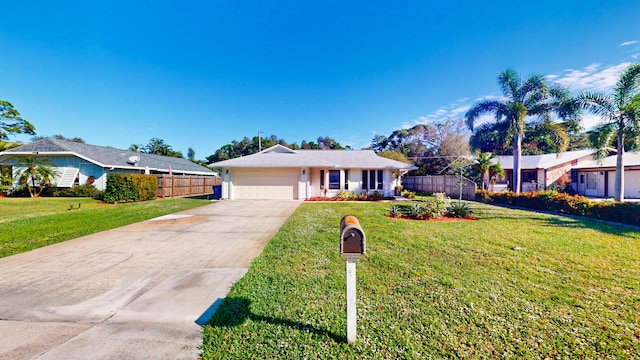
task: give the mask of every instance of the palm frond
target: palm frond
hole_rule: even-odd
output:
[[[586,110],[594,114],[605,118],[605,121],[611,121],[616,111],[615,99],[610,95],[600,92],[585,91],[579,94],[576,98],[576,103],[579,108]]]
[[[545,79],[542,75],[538,74],[533,74],[524,82],[519,90],[520,96],[520,101],[527,105],[532,105],[540,102],[544,100],[549,97],[549,87]]]
[[[467,125],[472,132],[473,130],[475,122],[480,115],[487,113],[500,113],[501,109],[504,105],[500,101],[494,100],[482,100],[475,105],[470,109],[469,109],[465,115]],[[496,116],[499,121],[500,116]]]
[[[589,138],[593,146],[593,147],[597,149],[596,158],[601,159],[608,156],[608,150],[612,145],[617,133],[615,123],[605,123],[598,126],[596,128],[589,132]]]
[[[623,106],[632,101],[632,99],[637,93],[640,86],[640,64],[632,64],[622,73],[620,78],[616,84],[615,90],[616,96],[617,101],[619,106]]]
[[[519,74],[515,71],[511,69],[508,69],[498,75],[498,83],[504,95],[509,98],[516,98],[518,94],[521,82]]]

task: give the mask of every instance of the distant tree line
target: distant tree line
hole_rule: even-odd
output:
[[[287,143],[284,139],[278,138],[275,134],[268,137],[260,137],[256,136],[250,139],[246,137],[239,141],[234,140],[218,149],[211,155],[206,158],[207,162],[211,163],[240,157],[250,155],[259,152],[260,148],[263,150],[278,144],[294,150],[300,149],[311,150],[351,150],[349,146],[343,146],[334,139],[326,136],[317,138],[317,142],[302,140],[299,146],[297,143]]]

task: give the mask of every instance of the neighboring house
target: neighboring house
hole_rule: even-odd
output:
[[[378,191],[385,196],[393,195],[394,187],[400,184],[400,177],[408,171],[418,169],[414,166],[378,156],[371,150],[293,150],[281,145],[277,145],[255,154],[210,164],[211,168],[222,168],[222,199],[307,199],[320,196],[335,197],[339,191],[349,191],[358,194],[364,191],[368,193]]]
[[[594,160],[583,163],[573,168],[572,175],[572,185],[575,191],[581,195],[597,197],[613,197],[615,192],[615,181],[616,155],[612,155],[601,160]],[[640,198],[640,153],[636,152],[629,152],[624,154],[623,158],[624,164],[624,195],[625,199],[636,199]]]
[[[58,177],[51,182],[58,187],[70,187],[91,182],[98,190],[104,190],[106,186],[106,175],[111,173],[148,174],[160,174],[216,176],[215,172],[208,168],[201,166],[182,158],[168,157],[106,147],[85,144],[49,138],[40,140],[1,152],[0,153],[0,165],[11,166],[14,177],[19,169],[17,161],[20,157],[31,156],[37,156],[46,157],[53,166],[57,168]]]
[[[594,159],[595,149],[587,149],[554,154],[532,155],[526,155],[521,157],[521,191],[524,192],[547,189],[552,184],[563,186],[572,182],[572,175],[571,170],[577,166],[590,162]],[[493,159],[494,163],[500,162],[501,167],[505,170],[505,178],[496,182],[495,191],[510,189],[510,185],[513,173],[513,156],[499,156]]]

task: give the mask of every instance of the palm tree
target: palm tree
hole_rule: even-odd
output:
[[[578,122],[577,109],[572,101],[571,102],[567,91],[559,87],[550,87],[542,75],[532,75],[523,82],[515,71],[508,69],[498,75],[498,83],[505,98],[498,100],[488,99],[477,102],[466,114],[467,125],[473,132],[474,124],[481,115],[487,113],[494,113],[496,121],[504,124],[508,135],[506,138],[512,143],[514,160],[512,188],[516,193],[520,193],[521,179],[521,171],[522,139],[524,135],[525,126],[527,117],[538,117],[544,122],[552,122],[550,113],[554,113],[559,117],[567,122],[551,128],[560,134],[566,131],[569,126],[574,127]],[[568,142],[559,142],[557,152],[565,151],[568,146]]]
[[[474,167],[480,174],[482,189],[483,191],[485,188],[485,184],[486,184],[485,180],[488,180],[489,170],[492,164],[492,159],[495,156],[490,152],[483,152],[477,151],[476,156]]]
[[[490,182],[492,176],[504,177],[504,171],[501,166],[499,161],[495,164],[491,161],[496,156],[490,152],[482,152],[478,151],[476,154],[476,158],[475,160],[474,167],[480,174],[483,191],[486,185]]]
[[[492,193],[494,190],[494,186],[496,183],[498,179],[504,179],[505,175],[505,172],[501,165],[499,161],[497,163],[492,165],[489,169],[489,181],[491,185],[490,190]]]
[[[625,144],[630,149],[636,149],[640,139],[640,64],[632,64],[622,73],[611,95],[600,92],[584,92],[578,95],[577,100],[579,106],[603,118],[604,122],[595,129],[596,138],[595,145],[598,149],[597,157],[601,158],[607,155],[606,148],[616,143],[617,151],[615,183],[615,192],[614,196],[617,201],[624,201],[624,158]]]
[[[21,184],[25,186],[31,197],[39,197],[45,186],[53,179],[57,176],[57,172],[49,162],[47,158],[32,156],[28,156],[21,158],[16,162],[16,166],[20,168],[17,172],[16,176]],[[36,190],[38,185],[40,190]]]

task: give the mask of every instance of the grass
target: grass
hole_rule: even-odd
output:
[[[640,355],[640,233],[606,224],[473,203],[475,221],[430,222],[386,218],[390,203],[304,203],[291,217],[251,265],[247,274],[235,284],[204,330],[203,358],[310,358],[335,359],[366,358],[382,359],[449,358],[632,358]],[[367,257],[357,262],[358,338],[353,346],[346,345],[345,262],[339,255],[339,221],[345,214],[354,214],[359,218],[367,237]]]
[[[84,198],[0,198],[0,257],[4,257],[82,236],[172,213],[208,204],[209,201],[189,199],[172,199],[130,203],[114,205],[104,204],[92,199]],[[69,211],[69,204],[81,202],[81,209]]]

